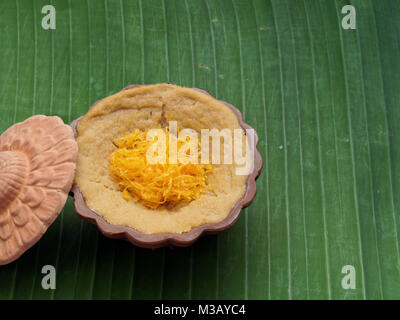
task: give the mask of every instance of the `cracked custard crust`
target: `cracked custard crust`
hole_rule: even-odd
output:
[[[203,224],[220,222],[228,215],[233,207],[244,195],[248,176],[235,174],[237,166],[233,164],[212,165],[213,170],[208,176],[208,185],[213,192],[204,193],[197,200],[170,208],[150,209],[137,202],[124,200],[116,181],[111,177],[109,169],[109,157],[116,148],[114,143],[117,139],[130,133],[136,129],[143,130],[165,126],[170,121],[177,121],[178,127],[194,129],[199,133],[201,129],[242,129],[236,116],[230,108],[217,100],[199,91],[170,84],[156,84],[127,89],[97,102],[79,122],[77,127],[79,152],[75,182],[82,193],[89,208],[101,216],[110,224],[128,226],[146,234],[169,233],[183,233]]]

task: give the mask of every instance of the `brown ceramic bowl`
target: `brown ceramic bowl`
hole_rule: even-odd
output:
[[[227,229],[235,223],[239,216],[240,211],[251,203],[255,197],[256,193],[256,180],[261,172],[263,164],[261,156],[256,147],[254,150],[254,165],[253,170],[247,178],[245,194],[235,205],[225,219],[217,223],[206,224],[198,226],[188,232],[180,234],[174,233],[145,234],[131,227],[110,224],[104,218],[93,211],[87,206],[84,198],[77,185],[73,185],[71,191],[74,197],[74,203],[75,209],[80,217],[87,221],[97,225],[102,234],[109,238],[126,240],[139,247],[155,249],[166,246],[174,246],[185,247],[190,245],[196,241],[201,235],[211,234],[215,234]],[[242,128],[244,129],[251,129],[251,127],[243,121],[243,116],[239,110],[225,101],[221,101],[232,110],[237,117]],[[76,128],[82,116],[70,123],[76,138],[78,134]],[[127,86],[123,90],[142,86],[139,84]],[[205,90],[193,88],[208,95],[213,96]],[[258,141],[258,137],[255,132],[255,146],[257,147]]]

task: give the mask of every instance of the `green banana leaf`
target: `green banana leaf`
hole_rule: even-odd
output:
[[[240,218],[232,228],[218,235],[203,237],[189,248],[164,248],[153,251],[135,247],[127,242],[105,238],[95,226],[79,219],[70,198],[60,216],[40,241],[16,262],[0,267],[0,299],[376,299],[400,299],[400,251],[399,247],[400,179],[400,2],[395,0],[253,0],[2,0],[0,6],[0,132],[34,114],[58,115],[67,123],[84,114],[94,101],[111,94],[130,84],[167,82],[206,89],[218,98],[230,102],[243,112],[246,122],[256,129],[260,138],[259,148],[264,160],[264,168],[257,182],[257,195],[251,206],[242,211]],[[43,265],[54,265],[57,272],[56,290],[44,290],[41,286]],[[56,8],[56,30],[42,28],[42,7],[51,3]],[[356,9],[356,29],[342,29],[343,6],[351,4]],[[343,284],[349,275],[356,276],[350,288]]]

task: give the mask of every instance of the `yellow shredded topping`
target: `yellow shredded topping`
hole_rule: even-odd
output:
[[[199,198],[201,193],[207,191],[206,175],[213,170],[210,164],[188,163],[181,163],[178,156],[176,163],[170,163],[169,158],[169,153],[170,135],[174,135],[166,128],[161,130],[165,133],[166,151],[165,163],[160,163],[150,164],[147,160],[146,155],[149,148],[159,140],[155,139],[152,141],[147,140],[147,131],[141,131],[137,129],[132,133],[121,138],[116,143],[117,149],[110,155],[110,171],[112,176],[117,180],[122,192],[123,198],[128,201],[132,199],[150,208],[155,209],[163,205],[174,205],[185,202],[189,202]],[[187,143],[187,139],[182,139],[170,136],[175,139],[178,153],[183,144]],[[198,155],[200,155],[200,145],[198,145]]]

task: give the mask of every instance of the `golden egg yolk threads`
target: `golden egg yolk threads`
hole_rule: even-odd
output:
[[[166,205],[175,205],[180,203],[189,202],[199,198],[202,192],[207,191],[206,176],[213,170],[210,164],[189,163],[183,163],[177,159],[177,163],[170,163],[169,156],[169,145],[172,137],[176,139],[178,151],[188,140],[170,136],[169,128],[161,129],[165,133],[166,151],[165,162],[152,164],[148,162],[146,156],[149,149],[157,140],[149,141],[147,138],[148,131],[144,132],[137,129],[132,133],[121,138],[116,143],[117,149],[110,155],[110,173],[118,182],[118,184],[122,191],[123,198],[128,201],[132,199],[152,209],[156,209],[161,206]],[[198,154],[200,154],[200,145],[198,144]]]

